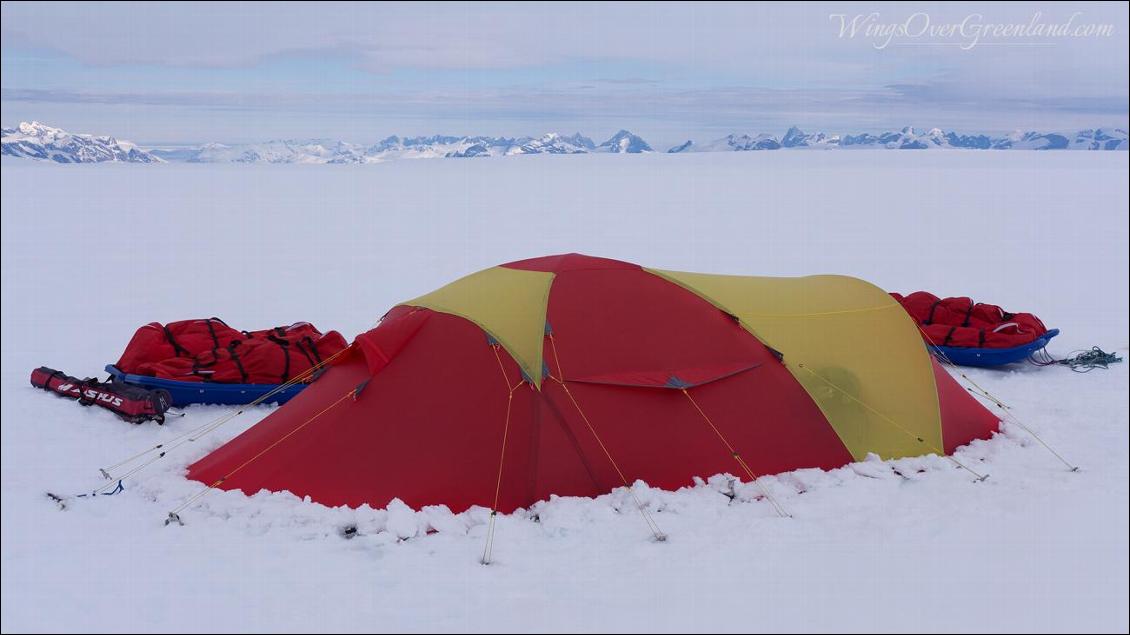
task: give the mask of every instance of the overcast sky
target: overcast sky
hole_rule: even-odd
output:
[[[106,133],[144,143],[237,142],[322,137],[367,143],[391,134],[488,134],[513,136],[580,131],[601,140],[624,127],[659,145],[721,137],[731,132],[781,134],[791,124],[834,132],[874,131],[911,125],[988,132],[1128,125],[1128,15],[1126,3],[801,3],[758,5],[728,4],[335,4],[331,3],[97,4],[3,2],[2,9],[2,124],[34,119],[75,131]],[[988,33],[995,24],[1034,25],[1043,32],[1002,35]],[[1048,35],[1050,28],[1067,23],[1069,35]],[[946,35],[946,25],[965,23],[965,31]],[[901,23],[908,33],[885,35]]]

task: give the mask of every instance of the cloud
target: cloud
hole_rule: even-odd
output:
[[[1078,94],[1054,94],[1019,96],[1010,95],[989,89],[972,91],[966,84],[943,81],[929,84],[894,84],[887,86],[889,90],[876,96],[876,102],[909,106],[924,106],[966,108],[990,106],[1000,110],[1013,110],[1020,111],[1039,108],[1044,110],[1109,115],[1125,114],[1130,107],[1130,100],[1124,95],[1095,96]]]
[[[1114,22],[1118,30],[1109,37],[1062,40],[1042,47],[983,46],[966,52],[951,46],[893,46],[877,51],[869,40],[840,37],[828,14],[876,12],[892,22],[918,11],[927,11],[937,23],[957,20],[975,9],[992,22],[1025,21],[1037,9],[1052,21],[1081,10],[1074,4],[822,4],[604,3],[444,4],[232,3],[2,3],[4,56],[3,98],[6,118],[11,107],[77,114],[134,109],[154,121],[178,122],[156,137],[171,138],[193,113],[204,113],[197,128],[222,124],[210,113],[228,113],[231,130],[269,118],[289,135],[326,135],[312,114],[331,113],[373,129],[391,120],[430,118],[460,123],[469,133],[498,124],[506,134],[537,133],[545,126],[573,127],[588,122],[690,135],[781,130],[791,124],[834,130],[879,129],[911,124],[991,131],[1004,127],[1126,124],[1127,115],[1127,5],[1089,4],[1081,8],[1085,22]]]
[[[980,97],[975,99],[947,84],[899,84],[873,89],[768,89],[741,85],[696,89],[669,89],[644,82],[590,84],[585,91],[575,85],[468,89],[447,87],[363,93],[91,92],[38,89],[1,89],[0,98],[5,103],[171,107],[233,112],[350,113],[366,117],[426,117],[480,121],[620,120],[629,128],[634,120],[677,122],[692,130],[708,126],[743,132],[756,132],[793,124],[857,131],[916,125],[959,125],[988,130],[1022,125],[1033,112],[1066,114],[1089,125],[1126,122],[1127,99],[1114,97],[1100,99],[1063,96],[1034,98]],[[520,129],[512,135],[538,131]]]
[[[619,85],[659,85],[663,83],[659,80],[649,79],[634,77],[627,77],[623,78],[600,78],[592,80],[595,83]]]
[[[791,5],[688,3],[262,3],[222,2],[214,3],[6,3],[2,4],[4,48],[50,48],[91,66],[140,65],[207,67],[251,66],[277,56],[348,56],[359,68],[379,72],[401,69],[480,69],[525,68],[583,60],[633,60],[678,68],[764,78],[766,84],[818,82],[825,85],[866,81],[875,86],[878,73],[889,83],[899,68],[925,60],[944,67],[989,72],[1003,61],[1002,74],[1035,65],[1066,68],[1081,59],[1126,70],[1126,4],[1020,6],[1016,3],[964,5],[896,5],[798,3]],[[940,51],[934,47],[893,47],[877,53],[868,39],[842,38],[830,14],[878,13],[883,21],[897,21],[917,11],[927,11],[936,23],[954,22],[976,9],[989,22],[1025,22],[1037,8],[1051,21],[1082,11],[1084,21],[1116,23],[1115,37],[1066,40],[1046,51],[1028,50],[1012,56],[988,45],[976,51]]]

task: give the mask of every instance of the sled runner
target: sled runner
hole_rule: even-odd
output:
[[[239,384],[204,382],[187,382],[142,375],[125,373],[112,364],[108,364],[104,369],[112,377],[125,383],[152,389],[161,389],[169,393],[174,407],[181,407],[192,404],[244,405],[278,388],[280,384]],[[297,395],[308,384],[298,383],[283,389],[269,399],[267,403],[282,404]]]
[[[1031,356],[1046,347],[1050,340],[1060,333],[1059,329],[1050,329],[1031,343],[1023,345],[1005,348],[958,347],[948,346],[928,346],[936,355],[958,365],[978,367],[998,366],[1027,360]]]

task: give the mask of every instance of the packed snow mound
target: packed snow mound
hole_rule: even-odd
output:
[[[72,133],[34,121],[20,123],[16,128],[2,128],[2,155],[8,156],[47,160],[59,163],[90,163],[114,161],[119,162],[154,163],[163,161],[151,153],[140,149],[134,144],[127,141],[120,141],[110,136]]]

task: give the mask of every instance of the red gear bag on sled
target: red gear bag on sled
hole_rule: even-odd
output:
[[[134,335],[116,366],[123,373],[148,376],[184,382],[208,382],[242,384],[281,384],[306,371],[348,346],[345,340],[336,330],[323,334],[310,323],[300,322],[288,326],[256,331],[239,331],[216,318],[172,322],[165,325],[154,322],[141,327]]]
[[[922,290],[904,296],[898,293],[890,293],[920,326],[926,341],[931,345],[947,347],[1008,348],[1024,345],[1036,341],[1049,331],[1038,317],[1030,313],[1008,313],[999,306],[985,303],[974,303],[970,297],[952,297],[943,299]]]

